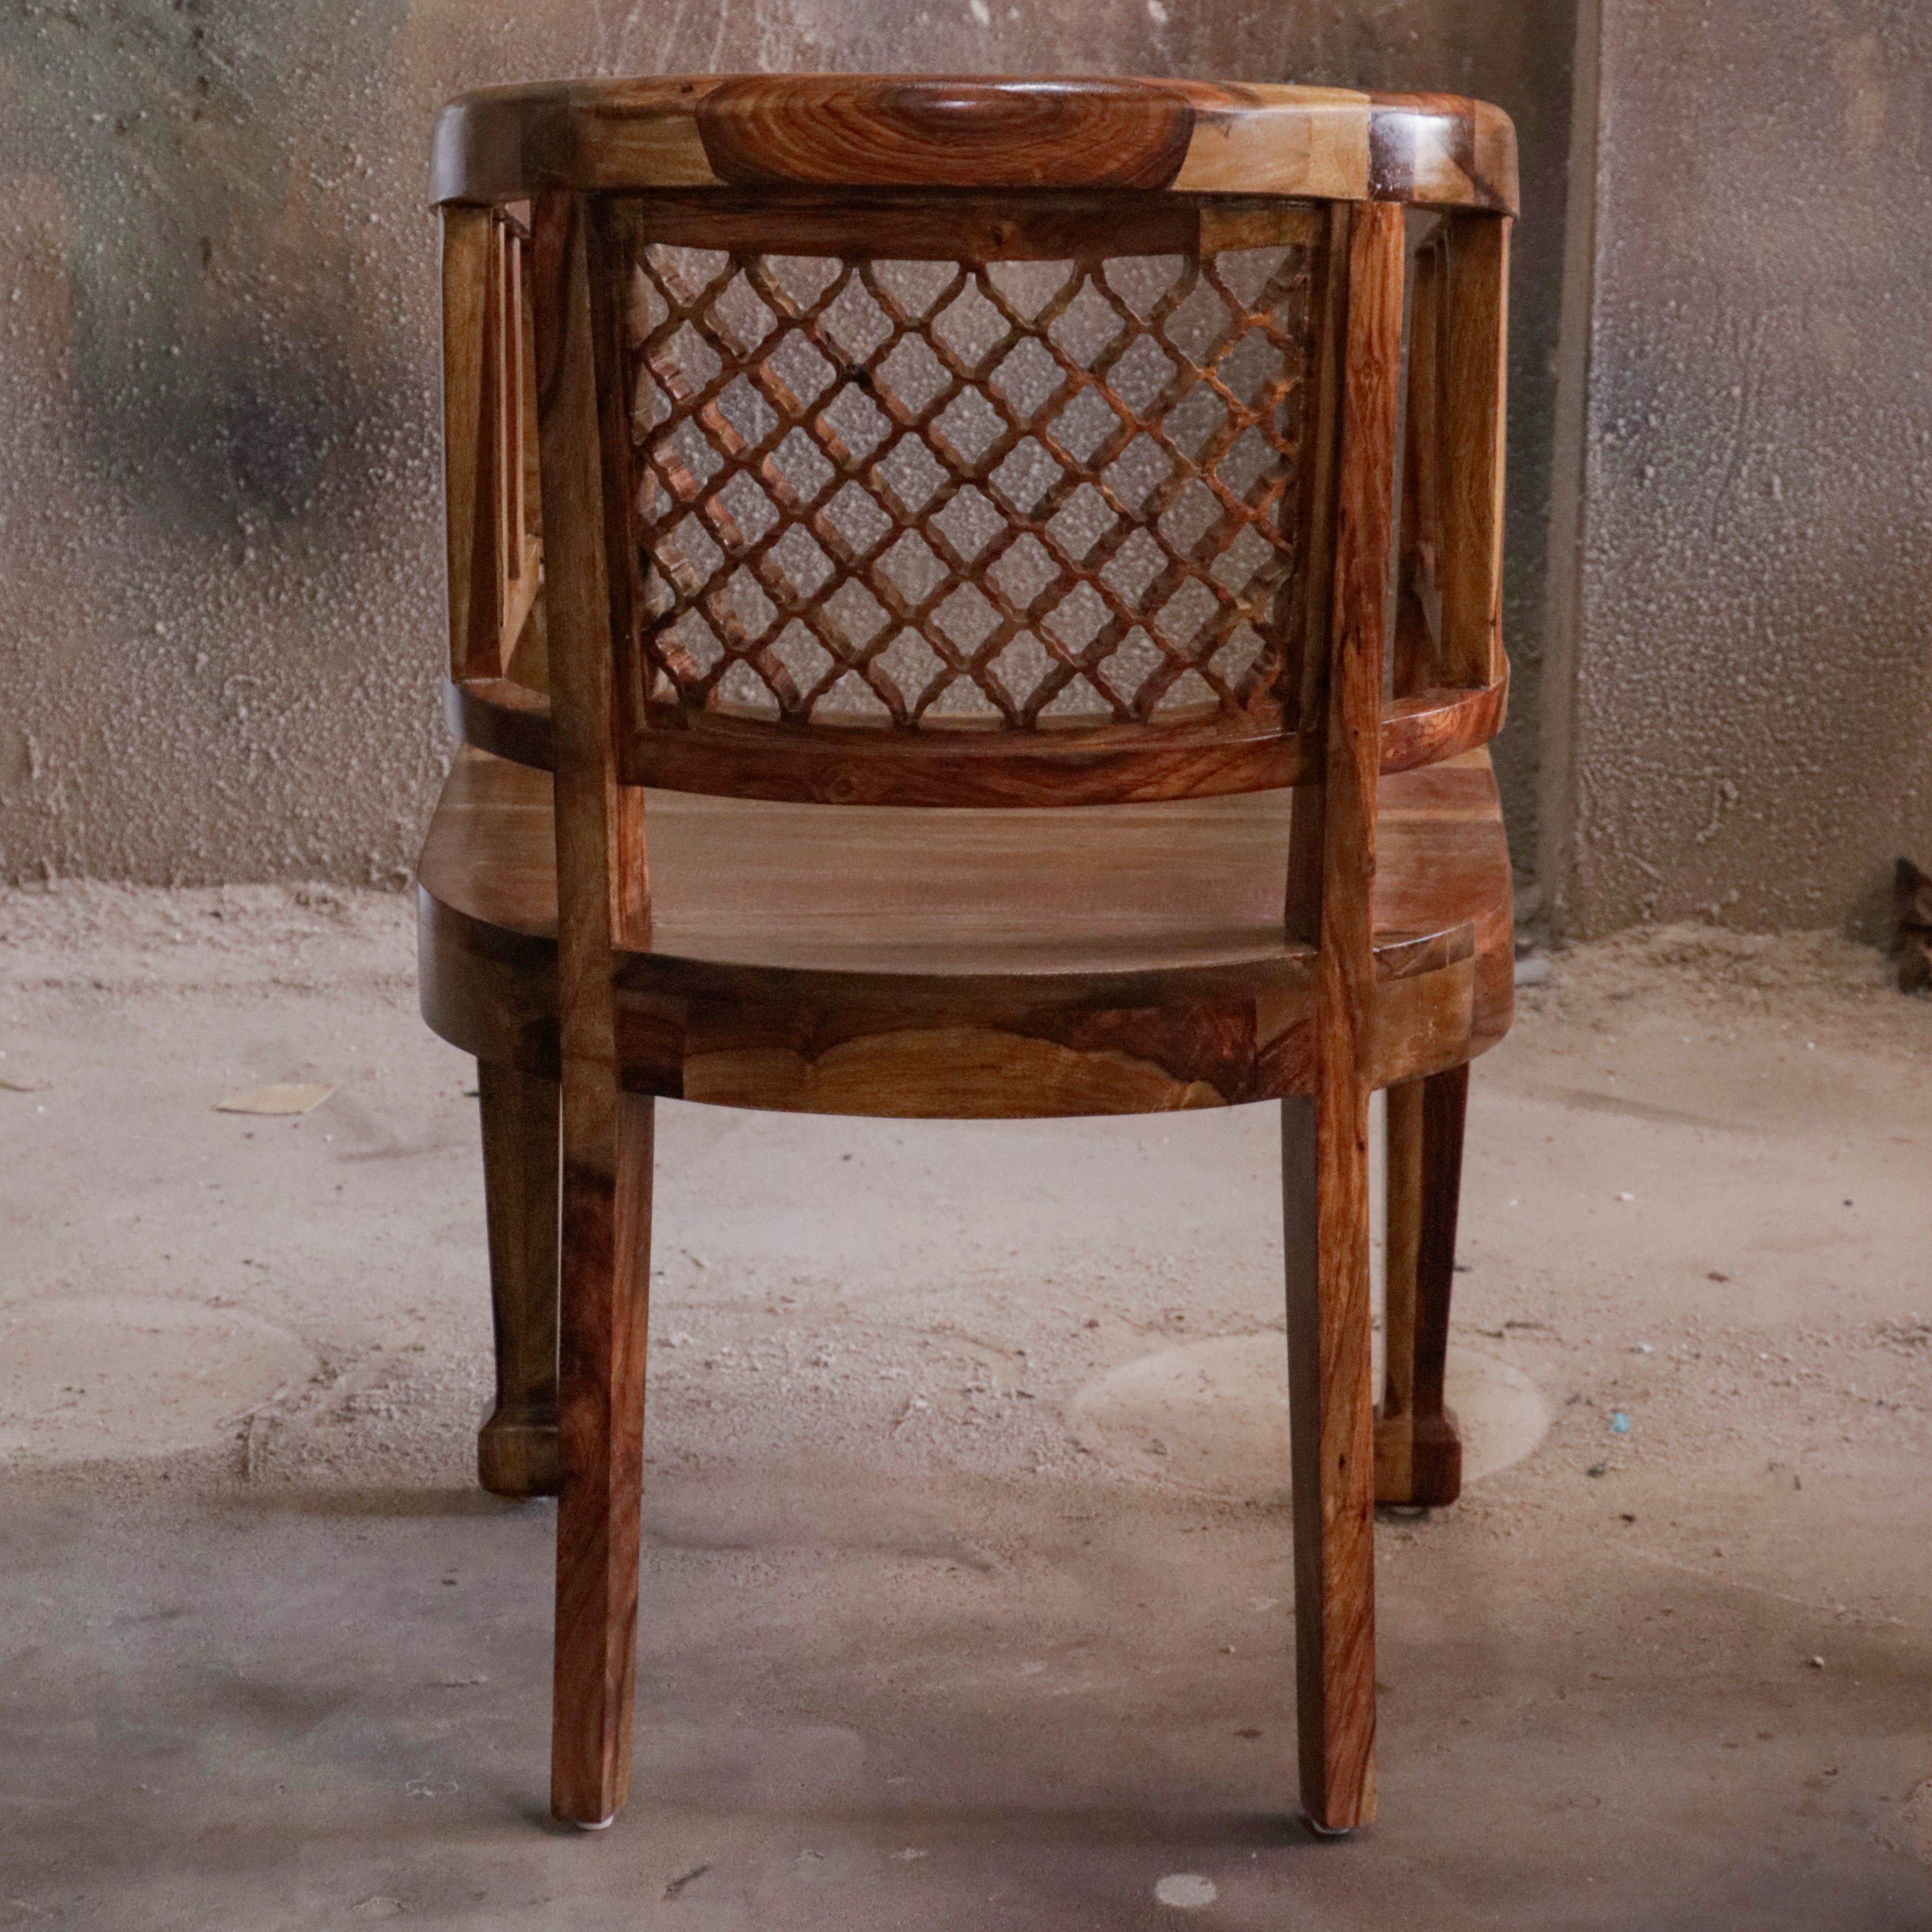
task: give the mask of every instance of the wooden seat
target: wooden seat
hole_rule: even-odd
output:
[[[1507,117],[1460,98],[1142,80],[737,76],[548,84],[467,96],[438,125],[434,190],[442,210],[451,721],[463,741],[420,863],[422,999],[430,1024],[478,1058],[499,1378],[479,1460],[491,1490],[559,1495],[552,1808],[587,1828],[610,1823],[629,1789],[655,1099],[899,1118],[1072,1115],[1276,1102],[1282,1129],[1301,1802],[1318,1831],[1350,1830],[1375,1815],[1372,1506],[1454,1498],[1461,1451],[1442,1396],[1468,1068],[1510,1017],[1510,872],[1486,751],[1508,689],[1499,622],[1505,288],[1516,159]],[[1388,1090],[1388,1364],[1378,1414],[1370,1380],[1368,1100]]]
[[[646,944],[618,954],[619,1039],[623,1086],[638,1093],[781,1111],[941,1118],[1076,1115],[1235,1104],[1310,1091],[1314,949],[1285,938],[1280,907],[1292,794],[1274,792],[1063,814],[850,811],[650,793],[653,916]],[[1377,1085],[1390,1085],[1462,1063],[1502,1036],[1511,1010],[1509,860],[1486,752],[1390,779],[1381,793],[1376,901]],[[470,750],[454,766],[424,844],[418,873],[423,1012],[439,1034],[483,1060],[554,1081],[559,1072],[554,816],[547,775]]]

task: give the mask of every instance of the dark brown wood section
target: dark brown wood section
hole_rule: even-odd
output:
[[[1456,1501],[1462,1484],[1462,1447],[1455,1417],[1444,1403],[1444,1383],[1469,1070],[1465,1062],[1422,1080],[1420,1208],[1417,1252],[1409,1436],[1409,1503],[1441,1506]]]
[[[1152,81],[1069,80],[1021,87],[992,78],[883,80],[860,88],[844,76],[748,76],[726,79],[698,102],[695,118],[706,154],[722,182],[770,187],[796,184],[946,188],[967,180],[976,188],[1165,189],[1180,170],[1194,128],[1191,104],[1182,91]]]
[[[496,1406],[478,1435],[479,1480],[488,1491],[514,1498],[555,1493],[561,1482],[556,1456],[558,1312],[559,1094],[555,1080],[521,1071],[506,1056],[480,1060],[478,1070],[496,1368]]]
[[[494,202],[557,189],[578,193],[808,183],[946,190],[1090,185],[1479,208],[1514,214],[1518,202],[1515,142],[1509,118],[1489,104],[1456,96],[1374,94],[1342,88],[1090,76],[710,76],[547,82],[479,91],[446,108],[436,130],[433,196],[438,202]]]
[[[1418,1257],[1421,1239],[1424,1184],[1422,1082],[1410,1080],[1388,1087],[1384,1095],[1385,1128],[1384,1357],[1382,1398],[1377,1409],[1374,1440],[1376,1501],[1379,1504],[1407,1504],[1411,1501],[1417,1328]]]

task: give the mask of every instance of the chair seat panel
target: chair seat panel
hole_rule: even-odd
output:
[[[1088,1114],[1230,1104],[1308,1090],[1312,952],[1284,936],[1280,910],[1292,802],[1286,793],[1071,812],[836,810],[652,792],[646,807],[654,905],[649,946],[619,956],[617,1023],[626,1084],[643,1092],[784,1110],[956,1117]],[[1480,754],[1390,780],[1383,789],[1373,1045],[1378,1078],[1399,1078],[1457,1063],[1498,1038],[1508,1017],[1509,870],[1486,756]],[[554,832],[548,775],[472,750],[458,758],[425,843],[419,878],[424,1012],[440,1033],[478,1055],[549,1074],[556,1067]]]

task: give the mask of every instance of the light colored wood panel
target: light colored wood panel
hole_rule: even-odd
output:
[[[1413,976],[1378,980],[1375,988],[1367,1030],[1368,1080],[1375,1088],[1454,1064],[1469,1054],[1472,1033],[1475,963],[1471,956]]]
[[[706,76],[538,84],[479,90],[450,104],[438,118],[433,142],[432,199],[440,202],[506,202],[546,191],[624,186],[700,187],[716,184],[694,118],[696,101],[722,77]]]
[[[1199,116],[1181,169],[1172,184],[1177,190],[1208,193],[1262,194],[1346,200],[1364,200],[1370,192],[1369,96],[1352,90],[1252,85],[1240,88],[1241,103],[1205,109]]]
[[[752,967],[832,971],[1012,972],[1064,978],[1081,972],[1169,970],[1299,956],[1282,929],[1276,896],[1288,843],[1289,796],[1281,794],[1075,813],[842,812],[652,793],[647,809],[654,848],[656,901],[648,950],[658,955]],[[1507,854],[1486,753],[1383,782],[1374,920],[1381,934],[1444,932],[1474,920],[1492,940],[1508,924]],[[418,874],[428,891],[465,914],[508,932],[547,939],[556,932],[549,780],[542,773],[470,751],[457,760],[426,842]]]

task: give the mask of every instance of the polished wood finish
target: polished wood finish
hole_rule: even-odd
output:
[[[558,1328],[559,1095],[556,1082],[496,1060],[483,1060],[478,1066],[496,1372],[496,1403],[478,1436],[478,1478],[484,1490],[513,1499],[556,1493],[562,1478],[556,1452]]]
[[[799,1068],[877,1067],[842,1086],[841,1111],[919,1115],[1030,1115],[1046,1103],[1045,1088],[988,1068],[971,1093],[962,1089],[968,1064],[934,1066],[916,1040],[904,1063],[884,1058],[887,1040],[942,1027],[1011,1034],[1016,1052],[1054,1042],[1052,1112],[1114,1112],[1124,1082],[1144,1079],[1155,1106],[1237,1104],[1312,1090],[1312,950],[1284,931],[1280,897],[1292,836],[1289,795],[1269,794],[1062,814],[842,811],[650,793],[653,899],[649,934],[618,950],[612,970],[622,1082],[629,1090],[768,1107],[802,1095]],[[1376,974],[1369,1028],[1376,1084],[1408,1078],[1484,1052],[1508,1030],[1513,1000],[1509,858],[1486,753],[1388,778],[1379,788],[1374,902]],[[553,812],[544,776],[472,751],[458,758],[433,820],[418,870],[422,1008],[434,1027],[463,1048],[554,1078],[559,1070]]]
[[[433,194],[438,202],[500,202],[556,188],[587,192],[789,184],[930,190],[1082,186],[1468,207],[1514,215],[1518,208],[1515,141],[1509,118],[1488,104],[1454,96],[1377,94],[1339,88],[1166,80],[972,76],[759,75],[554,82],[478,91],[446,108],[436,130]]]
[[[1405,248],[1400,210],[1373,205],[1355,211],[1350,239],[1324,782],[1312,1102],[1284,1108],[1284,1187],[1289,1214],[1313,1213],[1313,1250],[1292,1254],[1288,1276],[1296,1565],[1298,1688],[1303,1804],[1312,1822],[1330,1832],[1372,1822],[1375,1814],[1372,1393],[1371,1389],[1367,1131],[1376,988],[1373,907],[1383,654],[1394,547],[1396,432],[1400,406]]]
[[[1460,98],[1160,81],[745,76],[543,86],[467,97],[438,128],[436,195],[444,208],[452,722],[466,740],[424,848],[418,904],[424,1015],[483,1061],[505,1379],[482,1453],[511,1493],[560,1483],[553,1808],[583,1826],[607,1823],[627,1792],[634,1681],[653,1099],[890,1117],[1010,1118],[1282,1102],[1303,1801],[1316,1829],[1352,1830],[1375,1815],[1372,1502],[1453,1496],[1460,1462],[1441,1390],[1467,1064],[1507,1030],[1512,984],[1509,861],[1486,753],[1508,687],[1498,622],[1505,286],[1515,156],[1506,118]],[[1370,1374],[1366,1107],[1376,1087],[1393,1086],[1391,1373],[1378,1432]],[[542,1406],[545,1082],[560,1088],[555,1419]]]
[[[1484,218],[1456,220],[1444,225],[1445,260],[1440,314],[1442,374],[1438,487],[1441,491],[1442,652],[1434,681],[1448,686],[1490,686],[1502,676],[1504,664],[1501,622],[1507,360],[1507,304],[1509,230],[1506,223]]]
[[[614,761],[611,643],[587,224],[574,202],[548,197],[537,211],[541,230],[554,239],[536,300],[547,586],[556,758],[554,779],[562,1102],[560,1448],[562,1479],[559,1511],[551,1803],[556,1816],[593,1828],[612,1819],[628,1796],[639,1550],[652,1140],[651,1102],[622,1093],[618,1078],[611,958],[616,946],[644,925],[642,853],[626,849],[636,814],[620,812]]]
[[[1156,81],[1063,81],[1049,87],[971,78],[938,84],[913,76],[855,86],[850,76],[754,76],[726,78],[706,94],[695,109],[700,140],[721,181],[767,188],[795,184],[854,187],[1160,189],[1170,185],[1186,158],[1196,115],[1184,91]]]

